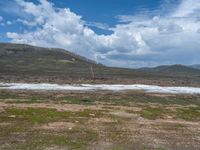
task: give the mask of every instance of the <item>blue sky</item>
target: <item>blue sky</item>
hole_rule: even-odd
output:
[[[49,0],[49,2],[51,2],[56,6],[54,7],[65,8],[69,8],[74,12],[77,14],[81,15],[83,19],[89,22],[96,22],[104,24],[110,27],[115,26],[118,22],[117,16],[120,15],[132,15],[139,12],[148,11],[153,11],[158,9],[163,4],[163,0],[83,0]],[[16,15],[16,11],[21,8],[16,6],[15,0],[0,0],[0,8],[5,8],[0,10],[0,12],[1,16],[5,18],[7,21],[14,20],[19,17],[19,12]],[[2,36],[1,41],[8,41],[10,40],[6,38],[6,32],[11,31],[18,31],[22,30],[19,28],[28,28],[25,26],[20,25],[22,24],[16,24],[12,26],[5,26],[1,28],[0,32]],[[94,26],[90,26],[96,33],[101,34],[110,34],[111,32],[107,30],[100,29]],[[32,2],[36,4],[40,3],[39,2],[38,0],[25,0],[28,2]],[[15,11],[13,11],[9,9],[13,7],[14,7]]]
[[[131,15],[135,13],[137,13],[137,11],[148,10],[152,10],[156,9],[161,6],[160,5],[162,1],[163,0],[95,0],[97,1],[91,0],[61,0],[54,3],[60,7],[66,6],[68,7],[76,13],[81,15],[85,21],[86,20],[96,22],[100,22],[105,23],[111,26],[117,25],[117,21],[116,16],[119,15]]]
[[[63,48],[110,66],[128,67],[131,68],[154,66],[168,64],[196,64],[200,63],[200,13],[200,0],[58,0],[0,0],[0,41],[5,42],[24,43],[38,46]]]

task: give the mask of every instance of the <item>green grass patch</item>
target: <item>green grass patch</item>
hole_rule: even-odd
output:
[[[175,119],[181,119],[189,121],[199,121],[200,119],[200,108],[198,107],[188,107],[178,108],[174,108],[174,110],[163,108],[165,107],[144,107],[141,111],[137,112],[131,112],[133,113],[137,113],[142,117],[146,119],[154,120],[157,119],[164,119],[169,116],[170,116]]]
[[[150,107],[147,107],[143,109],[143,110],[139,112],[141,116],[142,117],[148,119],[154,120],[159,118],[163,118],[164,116],[164,114],[165,116],[167,112],[164,108],[158,107],[154,108]]]
[[[71,112],[60,112],[55,109],[51,109],[39,108],[38,109],[32,108],[23,109],[15,108],[9,108],[0,114],[0,117],[1,119],[4,118],[14,115],[16,117],[12,118],[15,119],[33,123],[35,124],[39,124],[51,122],[55,121],[69,118],[71,114]]]
[[[74,149],[74,150],[81,149],[86,150],[86,145],[83,140],[83,142],[78,140],[74,140],[67,136],[68,135],[60,134],[56,134],[41,132],[38,133],[34,131],[26,135],[28,138],[24,140],[27,142],[19,142],[11,143],[10,145],[11,149],[13,148],[17,150],[21,150],[26,149],[32,150],[39,149],[37,150],[49,148],[61,149],[66,148],[71,150]]]
[[[31,103],[45,102],[50,101],[56,103],[63,103],[76,104],[89,105],[93,105],[97,103],[95,102],[102,102],[114,105],[123,106],[130,106],[143,103],[144,104],[155,104],[168,105],[166,106],[173,105],[180,105],[184,106],[191,105],[195,105],[200,106],[200,97],[197,95],[188,96],[184,95],[178,95],[162,97],[150,95],[143,93],[132,91],[133,92],[115,93],[110,92],[94,93],[63,93],[57,92],[59,93],[49,92],[19,92],[21,91],[16,92],[12,92],[4,90],[0,92],[0,101],[4,101],[4,102],[12,100],[14,102],[18,102],[19,100],[19,103],[25,101],[25,103],[28,103],[28,101]]]
[[[176,117],[179,118],[190,121],[199,121],[200,119],[200,108],[198,107],[190,107],[188,108],[182,108],[177,110],[176,113]]]

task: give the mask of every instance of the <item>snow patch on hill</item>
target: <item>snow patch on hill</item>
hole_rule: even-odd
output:
[[[131,85],[113,84],[77,84],[73,85],[65,84],[61,85],[57,84],[37,83],[39,84],[25,83],[0,83],[0,89],[17,90],[34,90],[53,91],[98,91],[105,90],[112,91],[116,91],[121,92],[119,91],[134,90],[143,90],[148,93],[162,93],[181,94],[200,94],[200,88],[192,87],[164,87],[153,85],[149,85],[135,84]]]

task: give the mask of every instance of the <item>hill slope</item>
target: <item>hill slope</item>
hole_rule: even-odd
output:
[[[27,45],[15,44],[7,44],[4,43],[0,44],[0,71],[6,73],[12,72],[17,74],[17,73],[34,74],[40,75],[41,74],[47,74],[51,75],[52,74],[67,73],[68,75],[72,75],[74,76],[79,73],[87,73],[90,68],[90,66],[94,66],[97,65],[96,63],[83,57],[82,57],[61,49],[51,49],[31,46]]]
[[[188,66],[195,69],[199,69],[200,71],[200,64],[198,64],[194,65]]]
[[[151,69],[154,71],[162,73],[174,74],[179,75],[177,74],[182,75],[186,75],[184,76],[191,75],[196,75],[200,74],[200,70],[190,67],[182,65],[173,65],[169,66],[159,66],[155,68]]]
[[[178,85],[191,85],[195,84],[200,85],[200,70],[195,69],[183,66],[161,66],[156,68],[150,69],[134,69],[114,68],[108,67],[98,64],[93,61],[67,51],[62,49],[54,49],[38,47],[30,46],[31,45],[18,44],[0,43],[0,82],[42,82],[65,83],[129,83],[158,84],[169,85],[173,84]]]

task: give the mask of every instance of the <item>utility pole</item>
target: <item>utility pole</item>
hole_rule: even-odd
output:
[[[94,80],[95,74],[94,73],[93,66],[90,67],[92,77]]]

